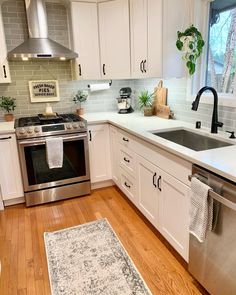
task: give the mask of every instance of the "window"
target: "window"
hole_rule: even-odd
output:
[[[236,0],[216,0],[210,3],[209,16],[209,30],[208,34],[207,61],[205,80],[206,85],[214,87],[219,93],[226,94],[231,94],[236,93],[235,75],[236,57]]]

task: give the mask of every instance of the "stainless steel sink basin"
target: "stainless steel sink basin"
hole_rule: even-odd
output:
[[[214,139],[210,137],[202,135],[183,129],[179,129],[177,130],[154,132],[151,133],[155,135],[156,135],[180,145],[184,146],[188,148],[196,151],[200,151],[219,148],[233,145],[233,144],[216,139]]]

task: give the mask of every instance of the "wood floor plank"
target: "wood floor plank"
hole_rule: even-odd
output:
[[[102,218],[107,218],[128,253],[154,295],[166,295],[170,294],[193,295],[200,295],[202,290],[197,283],[186,270],[186,266],[168,244],[160,235],[134,207],[118,189],[113,187],[93,191],[91,195],[53,203],[41,205],[36,207],[27,208],[23,205],[19,205],[6,208],[6,210],[0,212],[0,256],[3,271],[0,277],[0,294],[8,295],[39,295],[50,295],[50,290],[43,234],[47,231],[52,231],[74,226]]]

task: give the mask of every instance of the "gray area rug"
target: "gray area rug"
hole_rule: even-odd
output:
[[[101,295],[150,295],[151,293],[110,225],[106,219],[100,220],[69,228],[54,232],[45,232],[44,236],[47,258],[52,295]]]

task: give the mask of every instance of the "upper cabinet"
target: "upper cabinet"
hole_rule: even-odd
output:
[[[111,1],[98,3],[99,28],[100,42],[101,70],[102,78],[107,79],[119,79],[130,78],[130,43],[129,20],[129,4],[128,0],[115,0]]]
[[[72,31],[72,36],[74,45],[74,49],[80,56],[73,62],[74,78],[77,79],[97,79],[101,77],[100,72],[100,66],[99,43],[98,24],[97,7],[97,3],[76,2],[72,2],[71,5]]]
[[[11,81],[10,73],[9,71],[9,67],[7,59],[7,52],[5,36],[3,23],[2,19],[2,15],[1,6],[0,4],[0,83],[10,83]]]
[[[130,21],[131,43],[131,74],[132,78],[158,77],[162,77],[162,0],[130,0]]]

